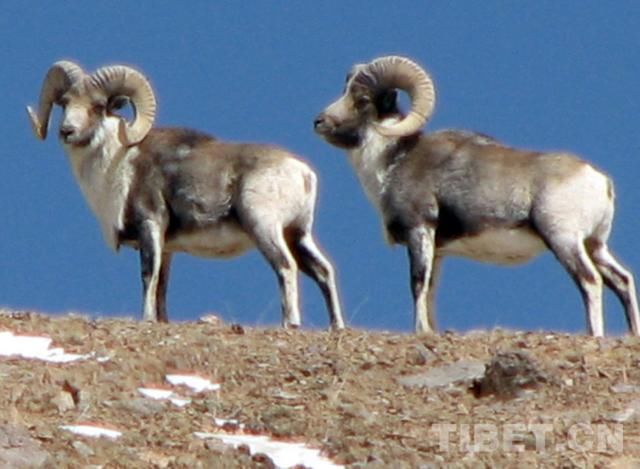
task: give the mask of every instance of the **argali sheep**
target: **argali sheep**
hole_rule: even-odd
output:
[[[433,292],[439,264],[444,256],[455,255],[498,264],[515,264],[527,261],[545,249],[550,249],[579,286],[586,307],[588,331],[595,336],[603,336],[602,290],[603,282],[615,292],[624,306],[629,327],[634,335],[640,334],[640,323],[633,276],[613,257],[607,246],[614,213],[614,193],[612,181],[588,163],[571,154],[560,152],[540,152],[510,148],[487,136],[467,131],[447,130],[424,134],[420,131],[432,114],[435,102],[433,79],[418,65],[405,57],[387,56],[354,67],[348,75],[343,95],[318,115],[314,122],[315,131],[330,144],[344,149],[368,197],[381,215],[388,242],[406,245],[409,254],[411,286],[414,299],[415,329],[419,334],[434,331]],[[411,102],[409,113],[401,114],[397,100],[397,89],[407,92]]]
[[[174,252],[185,252],[201,257],[227,258],[239,255],[253,247],[258,248],[276,272],[281,290],[283,327],[300,326],[297,270],[301,270],[318,284],[326,301],[332,328],[344,327],[333,267],[317,246],[312,234],[318,177],[308,165],[293,154],[278,147],[258,144],[225,143],[198,131],[181,128],[153,128],[156,100],[150,83],[142,73],[128,66],[118,65],[103,67],[91,74],[85,73],[79,65],[69,61],[58,61],[49,68],[43,83],[37,112],[27,108],[35,136],[46,139],[52,106],[56,104],[62,108],[59,136],[80,189],[100,224],[106,243],[116,251],[122,244],[139,250],[143,288],[143,319],[151,321],[167,321],[166,294],[171,259]],[[129,121],[113,112],[129,101],[135,116]],[[249,278],[243,288],[251,288]]]

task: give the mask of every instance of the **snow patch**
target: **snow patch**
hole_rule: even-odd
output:
[[[123,434],[120,431],[103,427],[98,425],[90,424],[78,424],[76,425],[66,425],[60,426],[61,429],[66,430],[79,435],[97,438],[101,437],[105,437],[111,439],[115,439],[119,438]]]
[[[320,469],[337,469],[345,466],[335,464],[321,455],[320,450],[298,443],[273,440],[269,436],[226,433],[222,431],[213,433],[203,432],[194,432],[195,436],[202,439],[215,438],[226,444],[235,446],[247,445],[252,453],[263,453],[269,456],[278,468],[287,468],[299,465]],[[10,331],[0,331],[0,356],[34,359],[57,363],[65,363],[92,358],[102,363],[110,359],[106,357],[96,357],[94,352],[84,355],[67,353],[60,347],[51,348],[52,339],[44,336],[17,335]],[[174,386],[186,386],[196,393],[221,390],[220,384],[214,383],[209,379],[194,373],[173,373],[165,376],[166,381]],[[95,438],[105,437],[114,440],[122,436],[122,432],[115,429],[92,423],[84,423],[72,425],[60,425],[60,429],[71,432],[78,435]],[[171,389],[160,387],[139,387],[138,392],[147,398],[167,400],[180,407],[188,405],[192,400],[181,396]],[[245,427],[236,420],[227,420],[216,418],[215,423],[220,427],[231,425],[235,426],[241,431]]]
[[[230,419],[214,418],[214,422],[218,427],[222,427],[226,425],[229,425],[237,427],[242,430],[244,428],[244,424],[240,424],[240,422],[236,419]]]
[[[259,453],[263,453],[269,456],[275,465],[279,468],[288,468],[301,465],[305,467],[316,469],[340,469],[345,467],[334,463],[327,458],[321,455],[320,450],[308,446],[302,443],[287,442],[274,440],[267,436],[261,435],[229,434],[221,432],[217,433],[203,432],[195,432],[194,435],[201,439],[208,439],[213,438],[221,440],[223,443],[237,447],[241,445],[247,445],[252,454]]]
[[[0,334],[0,356],[13,356],[31,359],[37,359],[57,363],[64,363],[91,358],[93,354],[82,355],[66,353],[63,348],[50,348],[52,339],[44,336],[38,336],[16,335],[10,331],[2,331]]]
[[[180,374],[174,373],[165,376],[166,381],[175,386],[183,385],[189,387],[193,392],[200,393],[206,391],[216,391],[220,389],[220,385],[212,382],[208,379],[194,373],[184,373]],[[156,386],[147,386],[138,388],[138,392],[148,398],[160,400],[168,400],[177,406],[182,407],[191,403],[191,399],[181,396],[173,390],[161,385]]]
[[[190,388],[195,392],[198,393],[206,391],[216,391],[220,389],[220,384],[214,383],[208,379],[195,374],[170,374],[166,376],[166,380],[173,385],[184,385]]]
[[[191,399],[185,398],[180,396],[176,394],[171,390],[167,389],[149,388],[142,387],[137,389],[142,395],[148,398],[159,400],[168,400],[175,405],[179,407],[183,407],[191,403]]]

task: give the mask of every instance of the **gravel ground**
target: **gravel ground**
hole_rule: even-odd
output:
[[[424,337],[353,329],[338,333],[307,330],[286,331],[278,328],[250,328],[214,320],[187,323],[151,324],[125,319],[89,319],[80,315],[53,316],[4,310],[0,317],[0,331],[50,336],[54,345],[70,353],[95,354],[83,360],[62,364],[12,357],[0,357],[0,463],[20,462],[14,467],[222,467],[273,467],[270,457],[222,444],[218,439],[199,439],[195,432],[220,432],[268,435],[275,439],[305,443],[321,450],[326,457],[347,467],[632,467],[640,462],[640,340],[629,337],[595,339],[583,336],[540,332],[530,333],[498,330]],[[199,392],[166,383],[168,373],[194,372],[220,384],[220,390]],[[90,421],[123,432],[119,439],[82,437],[60,427]],[[166,387],[192,400],[182,408],[170,402],[146,398],[137,390],[141,387]],[[244,427],[228,423],[221,429],[214,419],[235,420]]]

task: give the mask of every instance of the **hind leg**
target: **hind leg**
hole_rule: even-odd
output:
[[[620,264],[610,252],[604,243],[599,242],[591,251],[591,257],[597,268],[606,282],[607,286],[613,290],[620,300],[624,307],[628,326],[633,335],[637,336],[640,335],[640,318],[633,275]]]
[[[594,265],[588,253],[583,240],[577,237],[564,236],[548,240],[548,245],[559,261],[574,279],[581,292],[587,313],[587,325],[588,333],[595,337],[602,337],[604,333],[604,323],[602,301],[603,280],[600,274]]]
[[[317,283],[324,297],[330,317],[331,325],[332,329],[344,329],[344,323],[336,283],[334,270],[331,264],[328,260],[322,253],[316,244],[311,234],[305,233],[300,237],[296,237],[289,243],[292,252],[300,269]]]
[[[299,307],[297,275],[297,265],[285,240],[282,225],[265,223],[256,226],[253,235],[258,248],[270,264],[277,275],[281,295],[282,317],[282,325],[286,328],[296,328],[300,326],[301,322]]]

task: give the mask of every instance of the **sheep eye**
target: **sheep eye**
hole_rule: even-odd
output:
[[[371,103],[371,98],[367,95],[363,95],[358,97],[357,97],[355,102],[356,108],[361,109],[365,107]]]
[[[103,114],[106,108],[106,104],[101,102],[97,102],[92,105],[92,111],[97,114]]]

